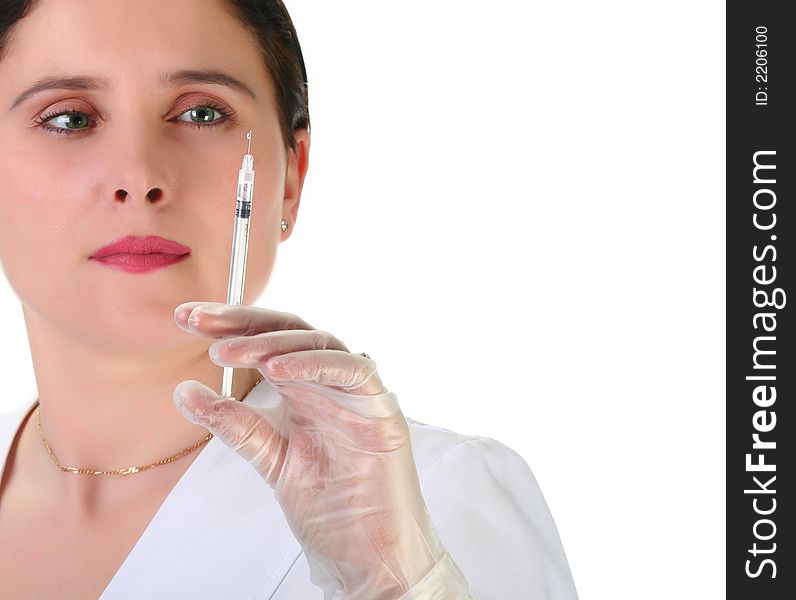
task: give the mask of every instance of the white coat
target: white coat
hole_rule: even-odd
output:
[[[270,488],[248,462],[215,437],[205,445],[166,498],[99,600],[167,599],[176,600],[323,600],[322,591],[310,582],[308,564]],[[479,600],[577,600],[577,594],[556,528],[537,483],[525,461],[511,449],[490,438],[462,435],[406,418],[410,426],[412,447],[426,506],[443,543],[468,580],[471,595]],[[14,437],[23,421],[38,401],[36,397],[17,408],[0,416],[0,479]],[[274,403],[276,391],[265,379],[244,398],[246,405],[259,406]]]

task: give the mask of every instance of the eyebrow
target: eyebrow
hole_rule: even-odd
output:
[[[258,97],[249,86],[232,76],[219,71],[186,69],[170,73],[161,73],[159,79],[160,85],[181,85],[193,83],[223,85],[243,93],[249,96],[256,101]],[[14,100],[9,110],[13,110],[18,105],[34,95],[47,90],[59,89],[64,90],[86,90],[109,89],[110,85],[107,79],[101,77],[89,75],[81,76],[45,77],[38,80]]]

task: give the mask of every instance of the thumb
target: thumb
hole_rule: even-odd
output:
[[[182,382],[175,387],[173,395],[174,404],[181,414],[190,422],[201,425],[248,461],[273,488],[278,478],[283,464],[288,442],[253,408],[241,402],[218,396],[212,389],[195,380],[188,380]]]

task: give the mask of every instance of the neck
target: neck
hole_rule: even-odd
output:
[[[207,348],[215,340],[182,332],[170,332],[172,341],[176,336],[182,343],[156,343],[140,350],[99,348],[67,335],[42,321],[23,306],[38,390],[42,430],[48,443],[63,465],[95,470],[113,470],[146,465],[165,459],[204,439],[209,431],[188,421],[177,410],[172,401],[173,388],[181,381],[193,378],[219,392],[223,369],[208,359]],[[39,488],[38,497],[88,512],[100,511],[104,505],[112,507],[123,501],[134,501],[137,494],[149,494],[153,487],[173,485],[204,446],[170,463],[130,475],[92,475],[65,473],[56,467],[43,444],[36,425],[35,414],[31,413],[24,426],[19,446],[20,466],[29,484]],[[235,369],[232,393],[238,400],[244,397],[261,375],[256,369]]]

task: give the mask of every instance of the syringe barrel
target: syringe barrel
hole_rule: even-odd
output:
[[[249,216],[244,217],[236,216],[234,227],[233,239],[230,264],[227,300],[227,304],[236,305],[241,305],[243,298],[247,257],[250,219]],[[247,210],[250,206],[249,203],[243,203]],[[236,211],[242,210],[239,207]]]
[[[236,217],[241,218],[248,218],[250,215],[254,181],[254,170],[248,171],[241,169],[239,174],[237,190]],[[244,165],[248,162],[244,159]]]

